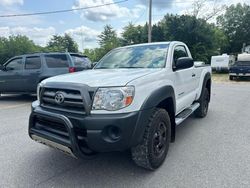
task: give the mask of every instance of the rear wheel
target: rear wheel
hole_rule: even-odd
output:
[[[131,149],[132,157],[134,162],[139,166],[147,169],[154,170],[161,166],[165,159],[169,148],[170,139],[171,135],[171,124],[169,116],[167,111],[163,109],[155,109],[150,118],[149,119],[148,124],[145,131],[143,139],[143,142],[137,146]]]
[[[194,112],[195,116],[198,117],[202,118],[206,116],[208,111],[209,103],[209,98],[210,98],[208,89],[207,88],[203,88],[205,89],[203,90],[200,98],[198,102],[200,103],[200,107]]]
[[[234,80],[234,76],[231,76],[230,74],[229,79],[230,80]]]

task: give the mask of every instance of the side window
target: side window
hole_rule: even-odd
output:
[[[9,70],[22,70],[23,69],[23,65],[22,58],[17,58],[15,59],[14,59],[7,64],[6,68]]]
[[[182,57],[188,57],[188,55],[185,47],[183,46],[176,46],[174,50],[173,61],[173,67],[174,67],[178,59]]]
[[[40,69],[41,67],[41,58],[38,56],[34,56],[32,57],[27,57],[26,60],[25,65],[25,69]]]
[[[66,55],[56,54],[54,55],[45,55],[46,65],[47,63],[48,68],[60,68],[69,67],[69,63],[68,62],[67,57]]]

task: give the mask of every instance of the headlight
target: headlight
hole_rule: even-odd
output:
[[[125,87],[121,87],[103,88],[99,88],[96,93],[95,95],[93,104],[92,109],[95,110],[104,110],[113,111],[118,110],[124,108],[128,106],[132,103],[134,96],[134,87],[132,86],[129,86]]]

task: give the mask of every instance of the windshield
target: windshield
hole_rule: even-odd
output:
[[[250,66],[250,61],[238,61],[234,63],[236,64],[234,65],[239,66]]]
[[[101,61],[96,65],[95,69],[107,69],[128,68],[163,68],[165,65],[168,48],[168,44],[154,44],[156,45],[135,46],[127,47],[113,50],[101,59]]]

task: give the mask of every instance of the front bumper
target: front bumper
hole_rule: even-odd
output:
[[[242,77],[246,77],[250,76],[250,73],[229,73],[230,76],[237,76]]]
[[[91,115],[85,116],[53,111],[42,108],[35,101],[32,105],[32,112],[30,116],[29,127],[29,135],[32,139],[80,158],[84,157],[93,152],[123,151],[137,145],[142,141],[145,128],[148,119],[153,109],[151,109],[123,114],[119,114]]]

